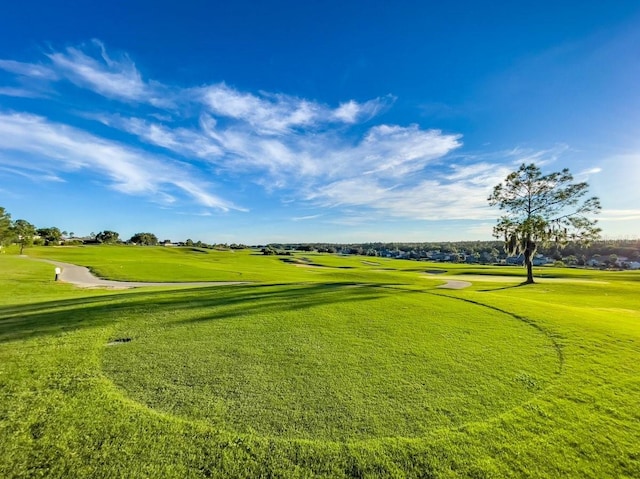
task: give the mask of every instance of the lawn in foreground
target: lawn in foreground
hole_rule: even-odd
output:
[[[438,477],[639,477],[640,311],[638,283],[603,274],[601,283],[548,283],[524,287],[502,283],[479,283],[463,291],[434,290],[435,280],[424,279],[404,268],[383,274],[369,265],[343,264],[351,269],[307,269],[281,263],[295,275],[306,277],[305,284],[186,290],[83,291],[50,281],[50,266],[1,256],[3,295],[0,304],[0,477]],[[443,388],[406,388],[424,374],[443,375]],[[251,418],[253,404],[241,401],[256,388],[266,414]],[[407,410],[389,411],[393,393],[407,394],[413,403]],[[371,423],[363,398],[376,399],[367,405],[384,412],[382,420],[365,430],[358,426]],[[438,412],[427,407],[451,390],[464,396],[441,401],[456,407]],[[319,398],[326,391],[351,391],[352,398],[333,398],[328,407]],[[315,370],[317,382],[288,383],[285,378]],[[377,386],[359,377],[359,367],[379,381]],[[133,340],[108,347],[112,340],[127,337]],[[306,416],[295,415],[298,403],[305,405]],[[345,428],[328,427],[332,420],[342,420]],[[324,339],[320,347],[305,338]],[[283,274],[279,263],[273,276]],[[406,351],[417,353],[414,363]],[[277,418],[289,409],[292,416]],[[245,365],[239,373],[233,365]]]
[[[125,324],[112,334],[131,341],[115,343],[103,350],[103,370],[127,396],[150,407],[189,419],[199,419],[229,431],[295,439],[352,440],[388,437],[420,437],[433,430],[491,418],[533,397],[550,384],[560,370],[559,357],[553,341],[539,330],[508,315],[450,298],[413,291],[364,286],[315,284],[305,285],[204,289],[197,292],[172,293],[173,303]]]

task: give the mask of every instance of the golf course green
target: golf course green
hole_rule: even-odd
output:
[[[258,251],[123,246],[31,247],[26,258],[9,251],[0,255],[0,477],[593,477],[640,477],[640,273],[544,267],[536,270],[537,284],[523,286],[523,268],[448,264],[311,253],[282,257],[261,255]],[[104,279],[158,283],[154,286],[127,289],[83,288],[54,279],[53,267],[41,258],[85,266]],[[200,281],[240,281],[244,284],[216,286],[188,285]],[[165,286],[161,282],[185,282],[183,286]]]

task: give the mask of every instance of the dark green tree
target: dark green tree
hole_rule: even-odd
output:
[[[13,236],[11,216],[3,207],[0,207],[0,246],[11,243]]]
[[[108,230],[104,230],[96,234],[95,238],[98,242],[106,244],[113,244],[119,242],[119,233],[112,231]]]
[[[27,221],[22,219],[17,219],[13,224],[12,230],[14,239],[20,246],[20,254],[22,255],[25,247],[32,246],[36,230],[35,226]]]
[[[56,227],[51,227],[47,228],[41,228],[37,229],[36,233],[43,239],[46,245],[59,245],[62,238],[62,232]]]
[[[527,284],[534,283],[532,260],[539,246],[545,246],[553,242],[560,245],[572,242],[587,244],[599,237],[600,229],[596,227],[597,221],[590,219],[588,215],[598,213],[601,208],[599,199],[595,197],[584,199],[589,185],[585,182],[574,183],[573,178],[568,169],[544,175],[535,164],[522,164],[518,170],[509,174],[503,182],[495,186],[488,200],[491,206],[497,206],[505,213],[498,220],[492,232],[496,238],[504,238],[507,253],[513,255],[522,254],[527,271]]]
[[[137,233],[131,237],[130,242],[139,245],[145,245],[149,246],[158,244],[158,239],[155,234],[149,233]]]

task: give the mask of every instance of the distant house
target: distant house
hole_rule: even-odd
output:
[[[521,254],[520,255],[513,257],[507,257],[506,260],[506,264],[509,265],[524,265],[524,256],[525,255]]]
[[[436,261],[450,261],[451,257],[449,254],[441,252],[437,252],[433,253],[430,258],[431,260]]]
[[[535,266],[540,266],[548,264],[552,262],[552,260],[543,255],[536,255],[536,257],[532,260],[532,264]]]
[[[469,254],[465,256],[464,261],[465,263],[470,264],[478,263],[480,261],[479,257],[476,256],[472,254]]]
[[[538,254],[531,261],[533,266],[542,266],[548,264],[552,262],[550,259],[543,255]],[[506,260],[506,264],[511,265],[524,265],[524,256],[525,255],[521,254],[515,257],[508,257]]]
[[[626,269],[631,269],[629,266],[630,262],[631,262],[628,257],[622,256],[618,256],[615,262],[615,266]]]

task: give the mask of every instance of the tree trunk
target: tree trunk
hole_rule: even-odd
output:
[[[525,260],[527,271],[527,279],[525,283],[526,284],[534,284],[535,282],[533,277],[533,273],[532,262],[530,258]]]
[[[22,241],[20,244],[20,255],[22,255],[23,254],[24,244]]]
[[[527,279],[524,284],[534,284],[535,282],[533,276],[533,267],[532,262],[533,256],[535,249],[535,243],[530,240],[527,240],[526,247],[524,254],[525,263],[527,270]]]

